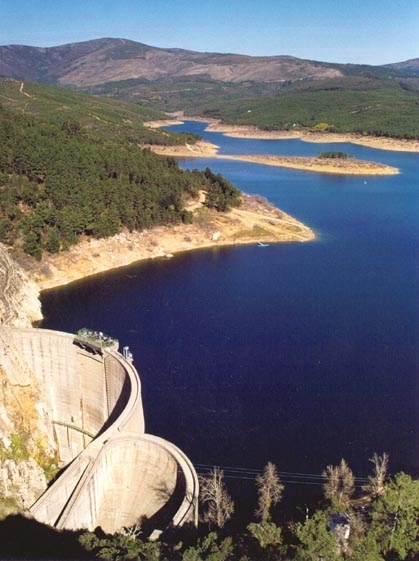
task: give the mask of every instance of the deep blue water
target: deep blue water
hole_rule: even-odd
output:
[[[358,476],[367,475],[371,454],[389,452],[391,472],[403,470],[419,476],[419,238],[418,155],[374,150],[347,144],[312,144],[299,141],[266,141],[231,139],[218,134],[204,133],[202,123],[189,123],[183,127],[199,133],[220,146],[222,153],[268,153],[315,155],[324,150],[342,150],[357,157],[397,165],[401,170],[400,175],[381,177],[338,177],[240,162],[202,159],[181,161],[181,166],[219,171],[244,191],[264,195],[274,204],[314,228],[318,237],[312,243],[223,248],[180,254],[170,260],[145,262],[43,293],[42,300],[45,319],[42,326],[71,332],[85,325],[110,333],[131,347],[142,381],[147,431],[169,439],[183,449],[194,463],[260,469],[269,461],[276,463],[280,471],[319,474],[329,464],[337,464],[343,456]],[[304,505],[312,487],[289,484],[285,495],[293,507]],[[231,485],[248,485],[235,481]]]

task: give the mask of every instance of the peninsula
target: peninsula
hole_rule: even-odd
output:
[[[285,156],[264,154],[256,155],[218,155],[218,146],[205,141],[199,141],[195,144],[188,144],[173,146],[149,145],[148,147],[157,154],[182,158],[201,157],[246,161],[266,165],[289,168],[320,173],[348,175],[390,175],[400,173],[397,168],[380,163],[349,158],[344,159],[336,158]],[[223,125],[215,121],[209,123],[206,130],[221,132],[227,136],[239,138],[270,139],[299,139],[309,142],[352,142],[376,148],[380,147],[389,150],[396,149],[410,151],[419,151],[419,142],[408,142],[386,139],[381,139],[381,145],[378,139],[372,137],[360,138],[354,135],[333,135],[333,133],[316,133],[293,131],[278,131],[274,132],[262,131],[254,127],[246,127]],[[148,123],[148,126],[155,128],[180,123],[171,119],[170,121],[156,121]]]
[[[207,142],[201,141],[193,145],[171,146],[150,146],[151,150],[158,154],[163,155],[181,158],[189,158],[193,157],[225,159],[252,162],[265,165],[295,169],[312,172],[332,174],[351,175],[392,175],[400,172],[397,168],[383,164],[369,161],[359,160],[351,158],[344,159],[336,158],[302,157],[297,156],[261,155],[246,154],[240,155],[219,155],[217,151],[217,146]]]
[[[380,137],[349,133],[315,132],[306,130],[276,131],[270,131],[262,130],[252,126],[226,125],[217,120],[213,120],[209,121],[205,120],[208,124],[206,130],[214,132],[220,132],[227,136],[238,138],[246,138],[272,140],[291,139],[299,139],[306,142],[323,143],[349,143],[361,145],[372,148],[386,150],[408,152],[419,152],[419,140],[413,140],[393,138],[384,136]],[[170,121],[172,124],[180,121]]]
[[[272,243],[289,242],[302,242],[314,240],[315,234],[311,229],[271,204],[262,197],[242,194],[242,206],[223,213],[204,207],[204,194],[202,193],[199,201],[192,201],[187,207],[194,215],[193,223],[155,227],[147,230],[130,232],[124,231],[111,237],[98,239],[82,239],[79,243],[60,253],[46,255],[39,261],[25,259],[25,270],[40,290],[50,289],[92,275],[128,265],[144,259],[169,258],[176,253],[203,248],[256,243],[260,241]]]
[[[12,80],[1,85],[10,98],[31,103],[34,99],[43,100],[48,109],[47,116],[28,118],[14,107],[1,115],[2,130],[8,131],[2,147],[8,158],[2,160],[0,170],[10,178],[3,189],[5,202],[2,210],[0,240],[4,245],[4,258],[0,257],[0,284],[8,295],[3,306],[0,299],[0,324],[3,319],[11,326],[19,316],[25,323],[25,313],[18,305],[23,302],[20,287],[15,281],[17,265],[21,265],[22,277],[35,282],[34,292],[59,286],[88,276],[124,266],[143,259],[166,258],[177,252],[222,245],[264,242],[269,243],[312,240],[315,234],[309,228],[272,206],[263,197],[248,197],[220,175],[210,171],[182,170],[169,158],[163,158],[140,147],[149,144],[187,144],[185,149],[204,150],[202,143],[195,145],[196,135],[171,135],[145,127],[130,103],[121,114],[119,104],[110,124],[107,103],[95,100],[98,129],[70,117],[61,124],[53,122],[45,86],[25,85]],[[76,95],[77,116],[90,112],[87,98]],[[73,98],[66,93],[66,103],[71,104]],[[19,165],[25,157],[25,169]],[[57,103],[63,104],[61,93]]]
[[[128,265],[143,259],[168,258],[179,252],[211,247],[255,243],[259,241],[273,243],[314,240],[315,234],[310,228],[268,203],[264,198],[242,194],[242,205],[223,214],[205,207],[203,193],[199,201],[193,201],[185,207],[194,214],[193,224],[168,225],[151,228],[147,230],[130,232],[126,230],[107,238],[82,238],[79,243],[60,253],[47,255],[39,262],[31,263],[30,276],[40,290],[50,289],[92,275]],[[196,157],[240,160],[275,166],[279,166],[320,173],[358,175],[381,175],[399,173],[397,168],[373,162],[352,159],[314,158],[291,156],[253,155],[220,155],[215,144],[201,140],[195,143],[174,146],[146,145],[149,149],[158,154],[180,158]],[[245,138],[300,138],[305,141],[325,142],[325,135],[318,133],[302,133],[294,131],[271,132],[261,131],[253,127],[242,127],[222,125],[215,120],[208,124],[208,130],[220,131],[227,135]],[[328,135],[327,142],[356,142],[378,147],[378,139],[366,138],[358,139],[351,135]],[[381,138],[381,149],[419,150],[418,144]],[[146,123],[149,127],[154,128],[182,122],[177,119],[168,121],[157,121]]]

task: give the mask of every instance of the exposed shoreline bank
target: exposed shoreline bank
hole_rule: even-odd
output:
[[[399,174],[399,169],[375,162],[352,159],[308,157],[264,155],[240,155],[238,156],[229,156],[226,158],[242,161],[252,162],[270,166],[283,167],[304,171],[330,174],[370,176],[371,175],[390,175]]]
[[[219,213],[202,206],[202,201],[190,204],[195,216],[193,224],[158,227],[140,232],[122,232],[110,238],[85,240],[63,252],[45,257],[39,262],[33,262],[25,267],[31,279],[41,291],[57,287],[100,273],[106,272],[144,260],[159,258],[169,258],[177,253],[199,249],[248,244],[254,244],[259,240],[268,243],[301,242],[310,241],[315,238],[314,232],[308,227],[270,204],[262,197],[243,195],[243,205],[226,213]]]
[[[392,175],[400,173],[398,168],[379,163],[349,158],[328,158],[289,156],[269,155],[255,155],[251,154],[235,155],[218,155],[218,146],[204,141],[198,141],[195,145],[169,146],[148,146],[152,151],[160,155],[170,156],[180,158],[208,158],[232,160],[252,162],[264,165],[289,168],[304,171],[319,173],[347,175],[371,176],[384,175]]]
[[[272,155],[267,154],[254,155],[250,154],[234,155],[218,155],[218,146],[206,141],[199,141],[194,145],[189,144],[174,146],[167,146],[149,145],[148,148],[157,154],[181,158],[191,158],[195,157],[239,160],[274,166],[284,167],[318,173],[349,175],[390,175],[400,173],[397,168],[380,163],[349,158],[328,158]],[[295,131],[268,132],[259,130],[254,127],[224,126],[215,121],[209,123],[205,130],[221,132],[225,135],[238,138],[269,139],[275,140],[288,139],[298,139],[309,142],[321,143],[328,142],[350,142],[378,148],[377,142],[381,141],[380,148],[390,150],[394,148],[389,147],[390,139],[376,139],[371,137],[357,140],[356,136],[346,135],[336,135],[332,133],[302,133]],[[155,128],[172,124],[178,124],[183,121],[168,120],[151,122],[147,124]],[[408,144],[400,144],[399,150],[403,146],[407,152]],[[409,145],[412,152],[416,144]],[[419,142],[416,148],[419,152]]]
[[[83,278],[129,265],[143,260],[172,257],[176,253],[198,249],[256,243],[258,240],[268,243],[312,241],[316,236],[311,229],[260,198],[243,195],[244,205],[225,214],[210,211],[198,203],[192,203],[190,208],[195,214],[194,224],[188,225],[164,226],[141,232],[122,232],[111,238],[83,240],[65,252],[45,257],[41,262],[32,263],[26,269],[40,291],[58,287]],[[372,162],[362,162],[352,159],[333,161],[316,158],[280,157],[265,155],[252,155],[230,156],[218,155],[218,146],[204,141],[191,145],[168,147],[150,146],[155,152],[180,158],[193,157],[235,159],[317,172],[371,175],[399,173],[397,169]],[[419,151],[419,143],[398,141],[393,139],[355,138],[351,135],[338,135],[309,133],[303,134],[294,132],[265,132],[252,127],[226,127],[213,120],[208,125],[208,129],[243,138],[269,138],[274,139],[297,138],[312,142],[351,142],[388,150]],[[162,126],[182,122],[177,120],[149,123],[149,126]],[[194,119],[207,122],[203,119]]]
[[[351,133],[341,133],[301,131],[268,131],[262,130],[254,126],[238,125],[227,125],[216,119],[193,117],[179,115],[174,118],[163,121],[153,121],[145,124],[151,127],[159,127],[180,124],[187,120],[207,123],[206,131],[219,132],[227,136],[238,138],[245,138],[271,140],[292,139],[299,139],[306,142],[321,143],[351,143],[361,145],[372,148],[391,151],[414,152],[419,152],[419,140],[411,140],[399,139],[388,137],[377,137]]]
[[[285,139],[299,139],[306,142],[321,143],[351,143],[373,148],[392,151],[419,152],[419,140],[406,140],[387,137],[379,137],[369,136],[352,133],[340,133],[300,131],[264,131],[252,126],[242,126],[226,125],[214,120],[208,124],[207,131],[220,132],[227,136],[239,138],[268,139],[276,140]]]

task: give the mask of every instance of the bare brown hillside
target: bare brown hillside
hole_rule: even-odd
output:
[[[286,56],[254,57],[236,54],[203,53],[179,49],[162,49],[123,39],[99,39],[90,41],[46,48],[31,47],[18,45],[0,46],[0,74],[11,78],[45,82],[57,82],[64,85],[83,86],[90,86],[123,80],[142,78],[151,81],[161,78],[204,77],[223,82],[272,82],[291,81],[311,78],[324,79],[342,76],[341,70],[325,63],[298,59],[294,57]]]

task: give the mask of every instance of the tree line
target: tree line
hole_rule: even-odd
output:
[[[309,130],[342,133],[351,133],[381,137],[415,140],[419,139],[419,114],[418,91],[407,91],[394,81],[375,81],[368,90],[368,82],[357,87],[344,81],[334,91],[320,84],[310,90],[310,82],[300,84],[301,92],[297,87],[292,91],[286,88],[274,94],[246,99],[246,104],[241,100],[232,100],[221,103],[216,101],[209,107],[198,108],[199,114],[211,118],[217,118],[228,124],[237,125],[252,125],[265,130]]]
[[[178,540],[151,542],[145,539],[141,525],[128,529],[110,538],[94,533],[85,533],[80,539],[82,544],[101,559],[161,559],[185,561],[243,561],[247,560],[318,561],[338,561],[344,559],[359,561],[415,560],[419,558],[419,481],[402,472],[390,477],[388,473],[388,454],[374,454],[370,461],[374,469],[357,495],[354,474],[344,459],[336,466],[330,465],[323,471],[323,503],[312,513],[307,512],[301,520],[293,520],[281,525],[276,523],[273,516],[274,508],[281,501],[284,489],[276,466],[269,462],[255,480],[258,499],[253,521],[247,524],[244,532],[230,532],[228,523],[234,515],[234,503],[225,484],[223,470],[216,467],[200,477],[200,532],[188,536],[180,530]]]
[[[324,151],[320,153],[318,157],[322,159],[348,159],[348,155],[346,153],[339,151]]]
[[[356,486],[357,479],[344,458],[338,465],[328,465],[322,474],[323,498],[315,510],[303,512],[296,518],[278,523],[277,507],[283,498],[284,487],[276,465],[269,461],[254,481],[258,496],[253,519],[239,529],[232,524],[235,514],[235,504],[229,493],[222,468],[215,467],[199,477],[199,525],[197,529],[193,527],[170,528],[156,541],[148,539],[153,528],[147,519],[134,526],[125,528],[112,535],[104,534],[99,527],[96,531],[61,532],[50,529],[46,540],[47,528],[27,519],[21,520],[11,516],[0,523],[0,550],[5,554],[26,553],[31,559],[38,554],[43,558],[55,558],[100,559],[108,561],[271,561],[392,561],[401,560],[414,561],[419,558],[419,481],[402,471],[392,476],[388,473],[389,456],[385,453],[371,457],[372,471],[361,487]]]
[[[60,124],[46,122],[34,117],[15,115],[0,107],[0,241],[19,248],[40,260],[44,251],[56,253],[76,243],[81,236],[103,237],[112,236],[124,228],[130,231],[177,223],[190,223],[194,217],[185,208],[185,201],[196,198],[200,190],[206,190],[208,205],[220,211],[225,211],[240,204],[240,191],[220,175],[215,175],[208,168],[205,172],[181,170],[174,159],[157,156],[148,149],[141,149],[136,142],[87,131],[74,119],[66,119]]]

